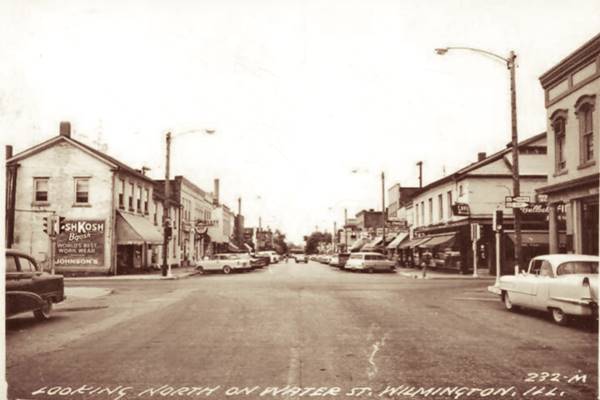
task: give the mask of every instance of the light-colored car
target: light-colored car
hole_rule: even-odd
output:
[[[308,262],[308,258],[306,254],[305,254],[298,253],[293,255],[294,258],[296,263],[306,263]]]
[[[598,269],[600,257],[594,256],[571,254],[540,255],[531,260],[527,271],[514,275],[502,276],[493,291],[500,295],[506,309],[511,310],[521,307],[550,312],[554,321],[558,324],[563,325],[567,324],[572,316],[597,317],[598,297]]]
[[[387,259],[382,254],[371,252],[360,252],[351,254],[345,264],[345,269],[353,271],[364,271],[368,272],[385,271],[391,272],[395,271],[395,262]]]
[[[268,256],[270,257],[270,261],[272,264],[275,263],[279,262],[280,257],[279,256],[275,251],[262,251],[255,253],[260,256]]]
[[[198,265],[196,268],[200,273],[209,272],[223,272],[224,274],[228,274],[234,271],[241,271],[251,269],[250,260],[240,256],[239,254],[231,253],[225,253],[223,254],[217,254],[199,261]]]

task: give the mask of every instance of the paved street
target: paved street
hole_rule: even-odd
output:
[[[52,321],[37,323],[29,313],[7,320],[7,376],[10,398],[37,399],[65,398],[124,399],[205,397],[223,399],[327,397],[332,398],[403,398],[413,392],[414,398],[542,398],[541,392],[578,400],[597,399],[597,329],[586,322],[559,328],[545,314],[505,311],[500,301],[486,290],[489,281],[411,279],[398,273],[362,274],[345,272],[312,262],[298,265],[291,261],[248,273],[228,275],[202,275],[174,281],[80,281],[67,283],[74,295],[56,308]],[[85,286],[108,289],[88,291],[99,294],[86,296]],[[235,388],[248,387],[250,394],[235,394]],[[289,386],[314,389],[274,391]],[[426,397],[424,391],[433,388]]]

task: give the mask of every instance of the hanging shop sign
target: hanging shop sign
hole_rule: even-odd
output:
[[[458,216],[469,216],[470,214],[470,208],[468,204],[464,203],[454,203],[452,206],[452,211],[453,215]]]
[[[105,227],[105,220],[65,220],[61,225],[61,232],[57,235],[55,245],[55,266],[87,266],[98,267],[104,265]]]

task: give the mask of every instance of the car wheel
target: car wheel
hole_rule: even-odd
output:
[[[562,326],[567,325],[569,321],[569,316],[562,311],[561,309],[557,308],[552,308],[551,311],[552,317],[555,323]]]
[[[509,311],[514,311],[516,310],[516,306],[511,301],[509,293],[505,291],[506,292],[503,292],[502,298],[505,308]]]
[[[368,273],[372,274],[374,271],[374,269],[372,268],[368,268],[367,271]]]
[[[200,274],[204,274],[205,271],[204,270],[202,266],[198,266],[196,269],[197,273]]]
[[[53,304],[51,299],[47,299],[44,304],[40,309],[34,311],[34,315],[36,319],[42,321],[47,320],[50,318]]]
[[[224,266],[222,270],[224,274],[230,274],[232,271],[231,267],[227,266]]]

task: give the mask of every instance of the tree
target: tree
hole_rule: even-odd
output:
[[[316,231],[310,234],[310,236],[306,237],[306,246],[305,248],[306,254],[313,254],[318,253],[318,246],[320,242],[331,243],[331,233],[324,233]]]
[[[288,246],[285,240],[287,236],[278,230],[276,230],[273,236],[273,244],[275,251],[279,254],[287,254],[288,252]]]

